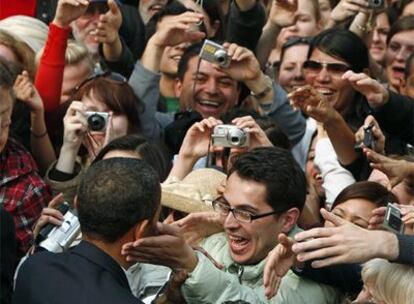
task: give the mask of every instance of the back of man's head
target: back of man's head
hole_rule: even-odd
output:
[[[281,211],[286,211],[292,208],[297,208],[302,211],[306,197],[306,178],[303,172],[288,150],[276,147],[261,147],[242,154],[237,159],[230,170],[229,175],[237,173],[240,178],[255,181],[264,184],[266,188],[266,198],[267,202],[274,210]]]
[[[77,205],[80,224],[82,233],[89,238],[95,239],[107,242],[112,243],[124,236],[134,225],[141,221],[146,220],[152,221],[160,204],[160,197],[161,193],[159,177],[153,168],[141,160],[128,158],[112,158],[100,161],[92,165],[85,174],[78,188]]]

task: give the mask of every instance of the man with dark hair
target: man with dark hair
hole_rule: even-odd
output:
[[[224,233],[215,234],[203,240],[201,246],[220,264],[224,266],[222,270],[215,267],[209,259],[186,244],[180,232],[173,227],[159,224],[160,235],[146,238],[124,246],[123,253],[131,259],[165,266],[186,271],[189,275],[180,289],[187,303],[222,303],[228,301],[245,301],[249,303],[316,303],[339,303],[339,298],[333,288],[299,278],[290,271],[282,281],[279,294],[271,300],[265,298],[262,276],[267,255],[277,244],[277,235],[282,232],[292,236],[301,230],[295,226],[304,204],[306,195],[306,180],[303,172],[288,151],[274,147],[258,148],[240,155],[231,169],[223,195],[213,201],[213,208],[220,214],[223,224]]]
[[[244,84],[258,102],[264,112],[279,124],[282,130],[286,133],[293,144],[299,142],[305,132],[305,121],[299,112],[295,112],[290,106],[285,92],[262,72],[259,64],[253,52],[246,48],[235,44],[226,44],[225,47],[230,65],[226,68],[199,58],[200,45],[186,50],[182,56],[175,82],[168,87],[179,100],[180,110],[190,115],[190,120],[212,117],[218,118],[238,104],[241,90],[240,83]],[[158,24],[157,32],[149,39],[142,57],[135,67],[129,81],[136,94],[147,106],[141,116],[144,128],[143,133],[150,138],[157,138],[164,135],[164,129],[180,119],[174,113],[163,113],[157,112],[157,104],[160,94],[160,88],[165,84],[160,79],[160,65],[164,51],[183,42],[191,43],[201,40],[204,35],[199,31],[194,30],[195,26],[202,21],[202,16],[192,13],[187,13],[174,17],[168,22]],[[170,134],[165,131],[165,139],[175,135],[179,132],[184,135],[187,129],[178,127]],[[198,113],[194,119],[194,113]],[[192,122],[185,126],[191,126]]]
[[[20,268],[13,303],[142,303],[132,295],[125,271],[135,263],[124,258],[121,254],[121,248],[123,244],[154,234],[156,222],[158,221],[161,190],[158,175],[152,168],[141,160],[129,158],[112,158],[94,163],[82,179],[75,202],[77,206],[82,235],[81,243],[68,252],[58,254],[47,252],[39,252],[29,258]]]
[[[23,256],[30,246],[33,240],[32,226],[40,215],[42,210],[50,199],[50,190],[40,176],[36,164],[31,156],[21,144],[9,137],[9,132],[14,99],[13,90],[14,77],[6,61],[0,57],[0,201],[4,209],[12,215],[16,230],[16,235],[18,246],[18,257]]]

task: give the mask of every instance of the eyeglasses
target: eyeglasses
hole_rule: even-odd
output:
[[[213,208],[215,211],[224,216],[226,216],[231,212],[236,220],[240,221],[241,222],[249,223],[257,219],[272,215],[279,213],[281,212],[279,211],[274,211],[266,213],[260,214],[252,214],[252,213],[248,211],[230,207],[224,197],[220,197],[218,198],[212,202]]]
[[[303,67],[306,71],[308,73],[317,74],[321,72],[323,68],[327,68],[326,69],[331,75],[336,76],[341,76],[347,71],[351,69],[348,65],[340,63],[332,63],[320,62],[312,60],[308,60],[304,62]]]
[[[112,72],[107,70],[108,71],[103,71],[101,70],[96,72],[91,76],[86,79],[77,86],[75,87],[75,91],[77,91],[82,87],[89,82],[102,77],[114,82],[118,84],[123,84],[127,83],[127,79],[123,76],[121,74]]]

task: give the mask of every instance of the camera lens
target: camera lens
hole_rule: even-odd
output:
[[[246,139],[246,135],[243,130],[239,129],[233,129],[229,131],[228,138],[232,146],[238,147],[243,145],[245,143]]]
[[[227,61],[227,55],[226,51],[222,50],[219,50],[215,52],[214,56],[218,64],[219,63],[221,65],[225,65]]]
[[[105,127],[105,118],[97,114],[92,114],[94,115],[89,116],[88,120],[87,120],[90,130],[95,131],[100,131],[104,129]]]

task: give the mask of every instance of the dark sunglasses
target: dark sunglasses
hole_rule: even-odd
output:
[[[329,73],[332,74],[337,75],[341,75],[347,71],[351,69],[348,65],[340,63],[332,63],[320,62],[312,60],[308,60],[304,62],[303,67],[306,71],[310,72],[317,73],[321,72],[323,68],[326,68]]]

